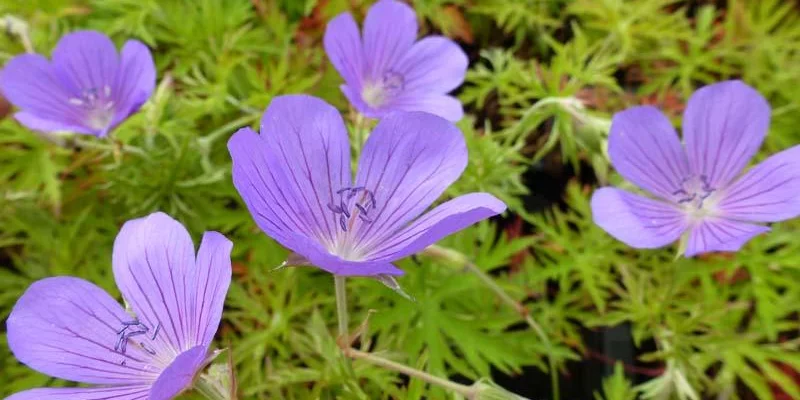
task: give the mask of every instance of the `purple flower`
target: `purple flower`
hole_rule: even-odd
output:
[[[446,236],[505,210],[505,204],[487,193],[470,193],[444,203],[427,213],[423,213],[461,174],[467,163],[467,151],[462,134],[453,124],[437,116],[420,112],[397,112],[380,121],[363,147],[355,180],[352,181],[350,149],[346,127],[336,109],[318,98],[301,95],[275,97],[262,118],[260,135],[248,128],[239,129],[227,143],[233,160],[233,181],[258,225],[266,234],[304,258],[307,262],[334,274],[366,276],[403,274],[391,262],[415,253]]]
[[[52,63],[40,54],[25,54],[17,56],[10,60],[0,74],[0,90],[9,101],[21,109],[15,116],[18,121],[30,129],[47,132],[68,131],[104,137],[117,125],[139,109],[152,93],[155,86],[155,67],[149,49],[139,41],[131,40],[125,43],[120,54],[107,36],[95,31],[79,31],[63,36],[52,53]]]
[[[162,400],[171,399],[191,385],[195,376],[209,361],[209,346],[219,325],[224,301],[231,278],[231,242],[217,232],[206,232],[196,257],[191,237],[182,225],[163,213],[155,213],[145,218],[129,221],[124,225],[115,241],[113,255],[113,272],[121,293],[135,315],[128,314],[108,293],[88,281],[73,277],[55,277],[43,279],[32,284],[18,301],[7,321],[9,347],[21,362],[38,371],[58,378],[96,385],[84,388],[40,388],[17,393],[7,400],[44,399],[56,400],[107,399],[139,399]]]
[[[452,121],[459,121],[463,116],[462,105],[457,99],[446,94],[459,86],[464,80],[468,63],[467,57],[457,44],[448,38],[440,36],[429,36],[415,43],[418,28],[416,16],[412,8],[396,0],[381,0],[370,8],[364,23],[363,37],[359,33],[357,24],[349,13],[341,14],[329,22],[324,38],[324,47],[332,63],[346,82],[340,89],[357,110],[368,117],[381,118],[394,111],[425,111]]]
[[[760,146],[768,130],[771,109],[766,100],[752,88],[739,81],[728,81],[701,88],[690,98],[683,119],[683,146],[668,119],[654,107],[644,106],[631,108],[614,116],[609,137],[609,154],[613,165],[622,176],[657,197],[653,199],[614,188],[601,188],[594,193],[591,203],[594,221],[613,236],[634,248],[659,248],[672,242],[688,231],[685,254],[688,258],[701,253],[716,251],[735,251],[756,235],[770,230],[760,223],[780,221],[800,216],[800,145],[771,156],[742,175],[743,170]]]

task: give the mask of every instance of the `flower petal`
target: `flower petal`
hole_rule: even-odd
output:
[[[380,111],[375,111],[382,116],[394,111],[419,111],[428,113],[442,117],[451,122],[456,122],[462,119],[464,114],[461,102],[456,98],[450,95],[432,94],[421,95],[413,92],[403,92],[391,100],[391,102]]]
[[[148,400],[171,400],[179,394],[190,387],[194,380],[195,376],[206,362],[207,347],[200,345],[192,348],[178,355],[175,359],[162,373],[158,378],[153,385]]]
[[[386,72],[393,69],[411,48],[416,38],[418,29],[416,15],[413,9],[406,4],[395,0],[381,0],[373,5],[369,10],[365,19],[363,35],[364,53],[363,52],[368,77],[373,78],[381,77]]]
[[[14,118],[24,126],[32,130],[44,132],[62,132],[60,131],[87,134],[97,134],[97,132],[82,126],[77,125],[73,125],[67,122],[42,118],[38,117],[31,113],[22,111],[14,114]]]
[[[296,235],[293,239],[297,252],[301,254],[313,265],[333,274],[345,276],[365,276],[388,275],[402,275],[404,272],[387,261],[352,261],[344,260],[332,254],[321,246],[318,242],[301,235]]]
[[[90,282],[75,277],[53,277],[40,280],[32,284],[18,300],[7,321],[9,347],[19,361],[38,371],[62,379],[95,384],[131,384],[144,383],[155,379],[157,372],[152,365],[152,357],[130,342],[124,354],[116,349],[119,329],[123,327],[122,322],[133,320],[110,295]]]
[[[232,242],[217,232],[205,232],[197,255],[196,266],[190,271],[188,280],[190,290],[195,291],[195,295],[191,298],[189,307],[191,319],[190,332],[191,342],[200,344],[206,347],[210,345],[219,325],[225,299],[231,280],[231,262],[230,253],[233,246]]]
[[[118,287],[140,321],[150,328],[159,332],[152,342],[153,350],[158,354],[175,354],[193,347],[199,343],[193,342],[188,334],[190,325],[194,324],[187,311],[189,302],[192,295],[189,283],[189,272],[195,265],[194,247],[190,235],[180,223],[163,213],[153,213],[146,217],[126,222],[115,240],[113,252],[113,271]]]
[[[377,246],[369,255],[369,259],[392,261],[418,252],[430,245],[447,236],[482,220],[504,212],[507,206],[501,201],[488,193],[470,193],[445,202],[422,216],[404,228],[390,236],[374,241]]]
[[[453,90],[463,83],[467,71],[468,59],[463,50],[453,41],[446,37],[440,36],[429,36],[415,43],[395,68],[398,73],[404,77],[404,92],[431,93],[444,94]]]
[[[673,199],[677,190],[681,189],[682,182],[690,175],[687,159],[676,132],[666,117],[657,108],[650,106],[639,106],[630,108],[614,115],[609,135],[608,151],[612,164],[623,177],[639,186],[664,199]]]
[[[49,132],[67,130],[83,133],[94,133],[83,126],[83,122],[86,117],[86,113],[68,102],[72,96],[47,60],[42,56],[34,54],[26,54],[15,57],[8,62],[0,74],[0,89],[5,97],[12,103],[23,110],[15,116],[21,123],[31,129]]]
[[[754,167],[721,194],[722,198],[717,208],[725,217],[740,220],[762,222],[776,222],[800,216],[800,144],[769,157],[763,162]]]
[[[138,110],[150,97],[155,89],[156,81],[156,71],[151,52],[147,46],[136,40],[128,40],[121,50],[119,69],[112,94],[115,102],[115,115],[113,125],[117,124]]]
[[[367,188],[374,196],[373,209],[369,210],[367,217],[371,222],[355,219],[353,228],[362,251],[371,248],[373,240],[395,232],[417,217],[461,175],[467,163],[467,149],[462,133],[455,125],[437,116],[419,112],[397,112],[381,120],[366,142],[361,155],[355,186]]]
[[[111,87],[115,83],[119,65],[119,57],[114,43],[105,35],[99,32],[86,30],[87,31],[78,31],[65,35],[61,38],[53,51],[52,57],[54,69],[74,95],[80,94],[82,90],[91,89],[100,90],[106,86]]]
[[[267,109],[262,120],[261,135],[255,135],[252,131],[235,134],[229,142],[229,149],[234,160],[234,183],[260,226],[266,233],[286,246],[296,251],[287,240],[286,232],[296,232],[322,240],[333,241],[338,227],[336,216],[329,207],[338,197],[336,192],[351,185],[349,138],[343,121],[337,110],[320,99],[303,95],[291,95],[276,97]]]
[[[684,140],[691,169],[698,175],[705,175],[710,186],[717,189],[727,185],[739,174],[759,148],[767,132],[771,113],[769,104],[757,91],[740,81],[726,81],[701,88],[693,94],[688,103],[683,119]]]
[[[16,393],[4,400],[142,400],[146,399],[150,390],[150,385],[131,385],[129,386],[99,387],[81,388],[38,388]]]
[[[324,47],[327,55],[334,67],[348,84],[354,87],[356,92],[360,92],[361,83],[363,78],[364,61],[362,44],[359,30],[357,25],[350,13],[343,13],[328,22],[324,36]]]
[[[605,187],[594,192],[591,201],[591,206],[594,222],[612,236],[634,248],[656,248],[664,246],[678,239],[688,226],[687,218],[682,211],[670,204],[658,201],[615,188]]]
[[[297,232],[310,237],[316,236],[316,226],[310,222],[310,213],[305,210],[305,204],[300,201],[283,169],[264,140],[250,128],[242,128],[229,139],[228,146],[233,162],[232,175],[234,185],[247,206],[256,223],[263,232],[284,246],[292,249],[291,233]]]
[[[707,218],[692,228],[689,235],[685,256],[690,257],[703,253],[718,251],[737,251],[748,241],[757,235],[763,233],[768,232],[770,228],[763,226],[745,223],[721,218]]]

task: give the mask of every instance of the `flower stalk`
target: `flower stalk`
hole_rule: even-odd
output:
[[[434,258],[444,260],[449,263],[460,266],[477,277],[488,288],[504,303],[515,310],[523,319],[526,323],[537,335],[544,344],[547,349],[553,399],[560,400],[560,391],[558,379],[558,370],[555,364],[555,360],[553,356],[552,345],[548,337],[542,328],[535,320],[528,309],[521,303],[512,297],[490,276],[469,260],[467,256],[455,250],[435,245],[431,245],[424,250],[423,254],[430,256]]]
[[[335,294],[337,310],[338,330],[338,335],[337,342],[341,345],[348,342],[349,328],[348,330],[349,318],[347,309],[346,280],[345,276],[335,275],[334,274]]]
[[[472,400],[478,398],[479,388],[475,386],[468,386],[435,376],[428,373],[396,362],[379,356],[373,353],[365,352],[358,350],[348,346],[342,350],[348,358],[363,360],[377,366],[401,373],[410,377],[417,378],[430,384],[435,385],[459,394],[468,399]]]

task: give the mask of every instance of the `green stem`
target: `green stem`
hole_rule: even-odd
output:
[[[552,388],[553,400],[560,400],[560,389],[558,379],[558,372],[553,354],[552,345],[548,337],[542,328],[534,319],[525,306],[513,298],[489,275],[472,262],[464,255],[452,249],[444,248],[436,245],[432,245],[425,249],[422,253],[438,258],[454,261],[479,278],[483,284],[493,291],[500,300],[516,311],[536,334],[544,344],[548,353],[548,361]]]
[[[340,342],[340,345],[345,344],[349,347],[349,333],[348,324],[349,326],[348,317],[346,291],[346,282],[344,276],[334,275],[335,291],[338,325],[338,334]]]
[[[351,358],[363,360],[375,365],[407,375],[407,376],[417,378],[430,384],[438,386],[457,393],[468,399],[476,399],[478,394],[478,389],[473,386],[468,386],[429,374],[425,372],[381,357],[374,354],[357,350],[352,348],[344,349],[346,355]]]

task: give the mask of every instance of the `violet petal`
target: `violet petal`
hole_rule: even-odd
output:
[[[695,226],[691,228],[685,254],[686,257],[691,257],[703,253],[718,251],[737,251],[748,241],[757,235],[763,233],[770,231],[768,227],[720,218],[706,218]]]
[[[160,375],[153,385],[148,398],[150,400],[170,400],[191,386],[195,377],[205,363],[208,350],[206,346],[200,345],[183,352],[177,356],[174,360]]]
[[[506,209],[506,205],[492,195],[485,193],[472,193],[455,198],[440,205],[425,214],[378,245],[369,256],[370,259],[392,261],[418,252],[441,239],[480,221],[501,213]]]
[[[333,274],[345,276],[372,276],[384,274],[389,275],[402,275],[404,272],[388,262],[384,261],[352,261],[344,260],[332,254],[317,242],[301,235],[295,235],[294,242],[297,248],[296,251],[306,257],[311,264]]]
[[[189,312],[190,320],[189,333],[191,338],[190,343],[196,343],[208,347],[218,329],[226,296],[231,280],[231,262],[230,253],[233,246],[232,242],[217,232],[205,232],[197,254],[196,266],[188,272],[189,292],[193,294],[189,298]]]
[[[147,46],[136,40],[128,40],[121,50],[119,70],[112,94],[115,102],[115,115],[113,125],[117,124],[138,110],[151,96],[155,89],[156,81],[156,71],[151,52]]]
[[[174,354],[188,349],[198,344],[189,335],[190,326],[196,324],[187,311],[191,287],[188,283],[188,272],[195,267],[194,247],[190,235],[180,223],[163,213],[155,213],[143,218],[129,221],[124,224],[115,241],[113,252],[113,271],[118,286],[124,298],[132,308],[139,320],[151,329],[161,328],[151,346],[156,353],[168,352]]]
[[[607,232],[619,240],[634,248],[656,248],[664,246],[678,239],[688,226],[687,216],[679,209],[671,204],[651,199],[619,189],[608,187],[604,187],[595,191],[591,200],[592,217],[595,223]]]
[[[40,388],[28,390],[14,394],[4,400],[141,400],[146,398],[150,390],[150,385],[131,385],[129,386],[99,387],[79,388]]]
[[[690,174],[687,159],[676,132],[666,117],[657,108],[650,106],[639,106],[630,108],[614,115],[609,135],[608,152],[612,164],[623,177],[663,199],[675,201],[675,192],[682,188],[682,183]]]
[[[761,222],[776,222],[800,216],[800,144],[773,155],[749,171],[721,193],[722,198],[718,206],[719,211],[726,217],[738,220]]]
[[[445,94],[455,89],[463,83],[468,65],[468,58],[462,49],[451,39],[441,36],[428,36],[415,43],[404,57],[397,64],[393,69],[405,78],[404,93],[434,93]]]
[[[463,106],[459,100],[451,95],[439,94],[400,93],[391,100],[390,108],[383,113],[377,114],[382,116],[394,111],[420,111],[439,116],[451,122],[456,122],[462,119],[464,115]]]
[[[118,339],[117,332],[124,322],[132,319],[110,295],[90,282],[75,277],[53,277],[40,280],[32,284],[18,300],[7,321],[9,347],[19,361],[40,372],[63,379],[93,384],[143,384],[154,379],[159,371],[152,367],[152,356],[130,344],[125,354],[115,351],[114,346]]]
[[[101,90],[106,85],[114,85],[119,67],[119,57],[114,43],[104,34],[94,31],[76,31],[63,36],[59,41],[52,53],[52,64],[56,72],[77,96],[82,90],[93,89]]]
[[[48,132],[61,131],[70,131],[87,134],[95,132],[83,126],[83,121],[86,117],[86,113],[68,102],[72,95],[63,84],[46,58],[36,54],[24,54],[13,58],[5,66],[0,74],[0,89],[8,100],[22,110],[15,115],[18,121],[30,129]]]
[[[324,36],[324,47],[327,55],[334,67],[344,79],[348,86],[352,87],[358,93],[361,89],[361,83],[363,79],[363,68],[364,64],[363,49],[360,33],[357,24],[350,13],[343,13],[328,22]]]
[[[421,214],[435,200],[462,174],[467,162],[467,151],[463,136],[457,127],[444,119],[434,115],[419,112],[395,113],[381,120],[366,142],[361,155],[355,185],[362,186],[374,194],[378,207],[369,215],[373,222],[356,221],[354,228],[359,238],[359,246],[368,249],[381,242]]]
[[[411,48],[416,38],[418,29],[416,15],[413,9],[406,4],[395,0],[380,0],[370,8],[364,21],[363,36],[365,70],[369,78],[379,78],[399,62]]]
[[[740,81],[726,81],[701,88],[694,93],[689,100],[683,119],[683,128],[686,151],[691,168],[695,174],[706,176],[710,186],[716,189],[720,189],[727,185],[739,174],[759,148],[767,132],[771,113],[769,104],[757,91]]]

